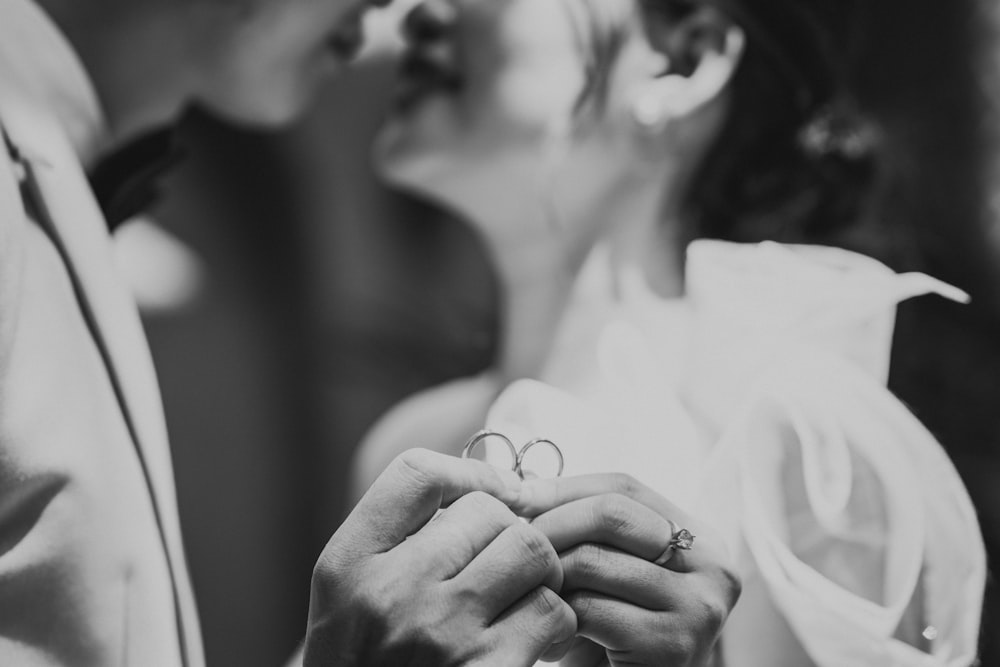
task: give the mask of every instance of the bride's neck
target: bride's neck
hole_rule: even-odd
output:
[[[681,288],[680,254],[677,247],[671,191],[662,187],[670,178],[647,183],[625,179],[596,201],[573,200],[576,206],[547,207],[515,197],[505,198],[506,206],[494,206],[477,219],[501,282],[501,318],[500,345],[497,369],[506,380],[534,376],[541,370],[581,269],[599,248],[608,265],[600,267],[610,293],[621,295],[624,282],[640,282],[643,288],[665,298],[679,295]]]
[[[497,206],[478,218],[476,225],[482,235],[499,279],[501,308],[499,348],[496,369],[504,381],[536,376],[541,368],[579,271],[594,240],[577,228],[571,228],[540,205],[534,206],[512,197],[505,208]]]
[[[639,287],[644,291],[661,298],[675,298],[683,292],[679,211],[674,197],[662,189],[637,192],[627,197],[620,197],[622,204],[615,217],[609,217],[602,234],[594,243],[595,255],[602,262],[601,273],[606,279],[606,288],[612,298],[623,300],[626,284]]]

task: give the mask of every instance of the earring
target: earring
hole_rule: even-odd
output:
[[[673,110],[658,89],[648,91],[634,99],[631,106],[631,115],[634,122],[646,133],[652,135],[658,135],[664,130],[674,116]]]

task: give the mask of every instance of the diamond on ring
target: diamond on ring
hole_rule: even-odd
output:
[[[671,527],[671,536],[668,544],[661,555],[653,561],[655,565],[665,566],[672,558],[676,550],[682,550],[686,551],[692,549],[695,537],[689,530],[679,527],[674,521],[667,520]]]
[[[683,550],[691,550],[694,542],[695,537],[691,532],[686,529],[681,528],[672,535],[668,548],[673,548]]]

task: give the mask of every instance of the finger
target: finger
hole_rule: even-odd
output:
[[[556,642],[547,648],[538,659],[543,662],[558,662],[561,664],[565,656],[571,652],[578,641],[586,641],[574,636],[567,640]]]
[[[573,610],[577,618],[577,635],[584,637],[611,651],[619,651],[635,647],[638,642],[642,641],[654,631],[657,612],[648,611],[607,595],[590,591],[577,591],[566,596],[565,600]]]
[[[587,498],[603,495],[618,495],[627,497],[655,512],[663,518],[675,523],[656,540],[661,549],[649,559],[654,560],[662,556],[669,556],[667,566],[672,569],[685,572],[715,564],[729,563],[732,559],[722,539],[717,536],[714,530],[642,483],[628,475],[610,473],[564,478],[529,480],[523,483],[518,501],[510,507],[521,516],[536,517],[562,505]],[[690,551],[676,550],[666,551],[675,527],[688,529],[696,538],[695,548]]]
[[[603,667],[608,664],[606,652],[604,648],[588,639],[581,637],[577,637],[571,648],[562,658],[559,663],[560,667]]]
[[[614,597],[590,591],[578,591],[567,596],[566,600],[577,616],[577,634],[592,640],[607,649],[613,661],[669,665],[702,664],[695,658],[709,654],[717,639],[728,611],[694,597],[678,612],[655,612],[637,607]]]
[[[686,613],[692,619],[726,618],[740,597],[742,585],[738,574],[724,564],[716,563],[692,572],[682,573],[606,546],[589,543],[571,548],[560,554],[564,576],[562,595],[569,595],[584,590],[605,595],[648,610]]]
[[[649,610],[663,611],[678,607],[674,598],[678,591],[687,592],[688,586],[684,585],[683,577],[692,576],[677,573],[648,561],[615,549],[592,543],[574,546],[560,555],[564,574],[563,595],[583,589],[610,596]]]
[[[697,522],[680,508],[658,493],[629,475],[614,473],[603,473],[570,477],[544,478],[527,480],[522,484],[520,494],[517,500],[511,507],[519,515],[531,518],[570,502],[594,496],[612,494],[622,495],[642,504],[666,518],[670,518],[683,526],[697,526]]]
[[[545,534],[559,553],[577,545],[592,542],[614,547],[649,561],[655,560],[668,551],[674,528],[669,521],[647,507],[627,497],[615,494],[587,497],[561,505],[535,518],[531,524]],[[691,571],[693,566],[689,558],[671,558],[665,565],[677,571]]]
[[[557,554],[546,537],[528,524],[518,522],[506,529],[449,582],[457,595],[483,597],[483,612],[488,614],[486,621],[494,619],[530,591],[542,585],[558,592],[562,585],[562,571]]]
[[[492,496],[481,492],[474,492],[460,498],[396,549],[405,567],[416,575],[431,573],[439,581],[452,578],[462,570],[487,546],[507,528],[521,522],[507,506]]]
[[[403,453],[394,460],[372,485],[342,526],[343,543],[352,545],[354,552],[360,554],[382,553],[395,547],[427,523],[440,508],[471,492],[482,491],[508,503],[515,501],[519,494],[520,480],[512,471],[505,471],[479,461],[463,459],[420,449],[414,449]]]
[[[568,642],[575,636],[577,625],[575,615],[569,605],[550,589],[544,586],[539,586],[517,600],[491,624],[487,631],[493,645],[497,647],[496,654],[504,656],[504,664],[533,665],[552,645]]]

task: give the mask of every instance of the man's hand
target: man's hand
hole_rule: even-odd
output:
[[[478,461],[464,460],[423,450],[412,450],[399,456],[376,481],[328,543],[315,567],[304,661],[305,667],[379,665],[530,665],[553,645],[573,638],[576,628],[575,614],[557,594],[563,583],[562,566],[549,540],[541,532],[518,519],[506,505],[517,501],[521,488],[517,476]]]
[[[712,531],[652,490],[628,476],[608,474],[524,482],[520,501],[513,506],[521,515],[535,517],[531,524],[546,535],[560,554],[564,575],[562,594],[577,615],[580,636],[590,641],[576,643],[561,664],[591,667],[598,665],[656,665],[662,667],[692,667],[706,664],[723,625],[740,592],[740,584],[724,544]],[[670,520],[696,535],[692,550],[667,549],[673,530]]]

